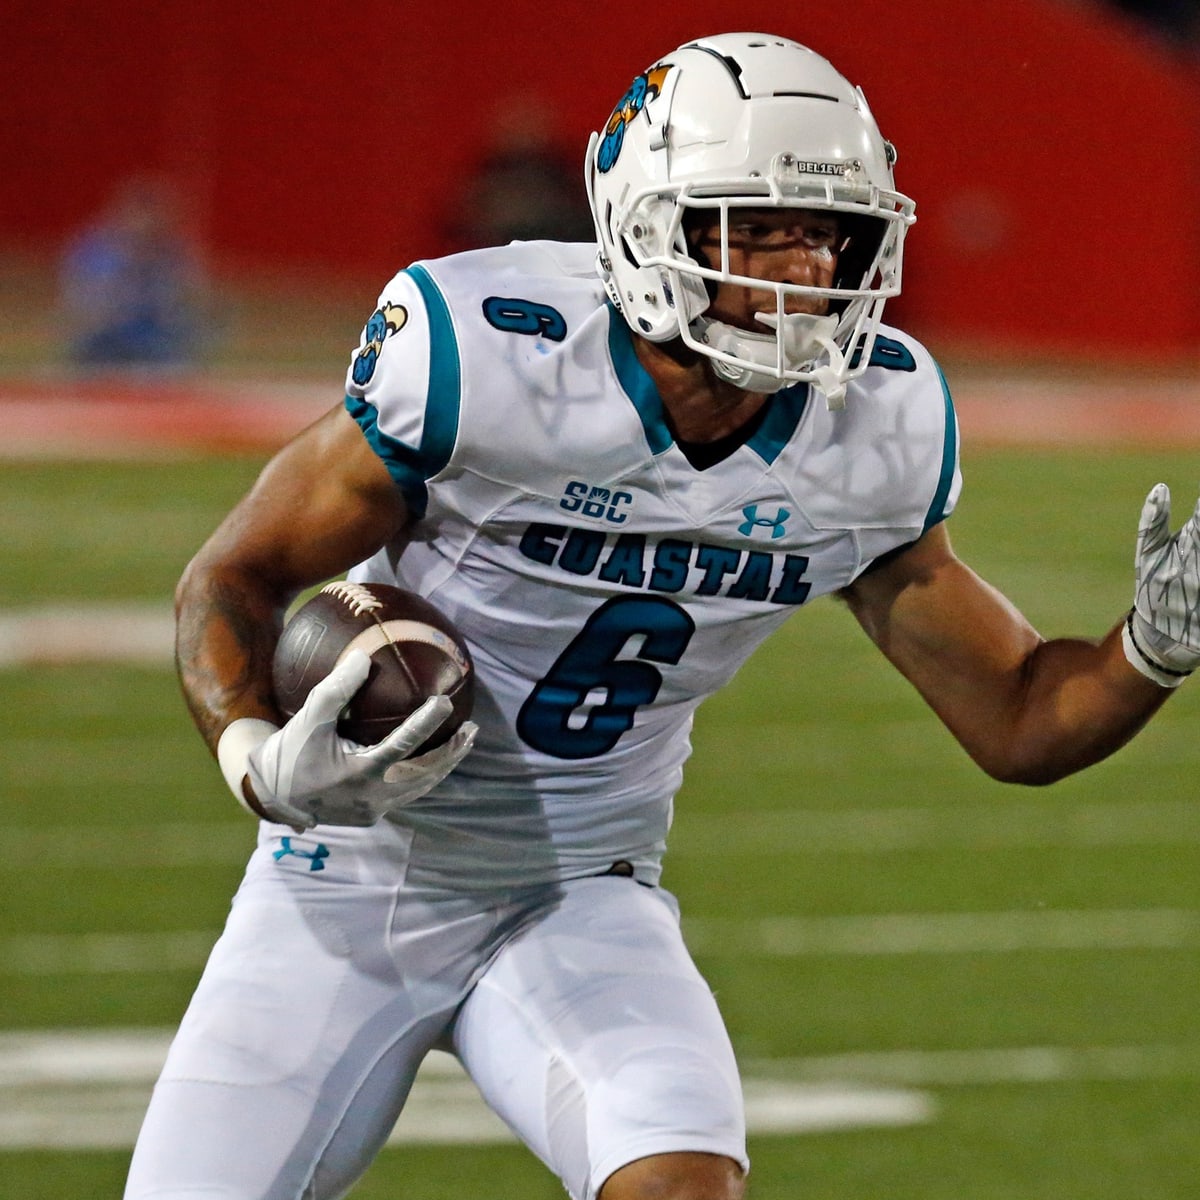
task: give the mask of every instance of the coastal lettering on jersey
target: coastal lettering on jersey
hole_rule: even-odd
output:
[[[519,542],[520,553],[531,561],[582,577],[590,577],[625,588],[671,594],[686,592],[699,596],[717,596],[782,605],[802,605],[812,587],[803,577],[810,563],[808,556],[739,549],[673,537],[651,542],[642,534],[621,533],[614,536],[602,530],[536,522],[528,525]]]

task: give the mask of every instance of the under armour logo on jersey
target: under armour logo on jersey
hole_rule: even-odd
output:
[[[289,855],[309,860],[310,864],[308,868],[310,872],[320,871],[324,869],[324,859],[329,857],[330,851],[323,843],[317,843],[312,852],[293,847],[291,836],[283,836],[281,840],[281,848],[273,852],[273,857],[277,862]]]
[[[785,524],[792,514],[786,508],[780,507],[774,517],[758,516],[758,505],[750,505],[743,508],[742,512],[746,519],[738,528],[738,532],[744,536],[751,536],[756,527],[770,528],[772,540],[785,536]]]

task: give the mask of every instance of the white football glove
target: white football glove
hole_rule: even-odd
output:
[[[1127,659],[1144,675],[1165,687],[1177,687],[1200,663],[1200,503],[1176,535],[1170,531],[1170,494],[1166,484],[1159,483],[1151,490],[1143,506],[1138,531],[1135,564],[1136,581],[1134,606],[1123,629],[1123,643]]]
[[[448,718],[452,706],[449,697],[432,697],[381,742],[368,748],[337,735],[337,717],[369,675],[370,657],[356,649],[313,688],[301,709],[280,729],[265,721],[246,719],[233,722],[223,733],[217,750],[221,768],[236,797],[249,807],[241,789],[245,775],[261,808],[271,820],[303,830],[318,825],[372,826],[386,813],[427,793],[456,767],[472,746],[478,726],[468,720],[446,743],[415,758],[408,757]]]

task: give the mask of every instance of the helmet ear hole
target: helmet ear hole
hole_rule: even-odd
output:
[[[834,283],[835,287],[857,288],[865,286],[867,275],[875,262],[887,230],[886,222],[880,219],[859,214],[839,213],[844,243],[844,247],[839,254],[837,270]]]

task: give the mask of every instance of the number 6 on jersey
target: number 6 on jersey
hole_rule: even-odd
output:
[[[522,739],[533,748],[557,758],[576,759],[606,754],[633,725],[637,708],[654,700],[662,683],[662,674],[649,663],[678,664],[696,628],[692,619],[679,605],[660,597],[616,597],[596,610],[525,701],[518,716],[517,729]],[[619,658],[631,641],[640,636],[643,642],[630,658]]]

